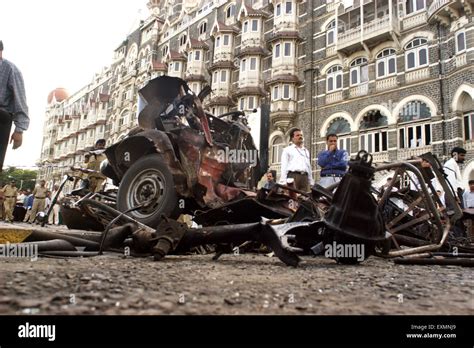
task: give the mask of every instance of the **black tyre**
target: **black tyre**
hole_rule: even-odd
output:
[[[178,199],[172,175],[167,166],[158,154],[152,154],[141,158],[134,163],[125,173],[120,184],[117,196],[117,206],[120,211],[126,211],[143,203],[152,202],[146,206],[127,214],[142,223],[154,228],[159,224],[162,215],[172,218],[176,218],[179,216]]]

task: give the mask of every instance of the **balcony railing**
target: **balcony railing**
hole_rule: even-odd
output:
[[[368,83],[366,83],[353,87],[351,87],[349,91],[349,94],[351,98],[360,96],[367,95],[368,93]]]
[[[403,149],[398,149],[397,154],[397,159],[400,160],[405,160],[414,157],[422,155],[422,154],[433,150],[431,146],[424,146],[422,147],[411,148]]]
[[[374,163],[379,163],[388,161],[389,157],[389,156],[388,152],[374,152],[376,153],[371,153],[373,160]]]
[[[394,88],[397,86],[397,77],[395,76],[391,77],[389,77],[384,79],[378,80],[376,82],[376,90],[379,91],[385,90],[389,89]]]
[[[428,10],[428,17],[430,17],[434,14],[441,8],[449,3],[454,2],[453,0],[435,0],[431,5]]]
[[[342,91],[338,91],[338,92],[331,93],[326,95],[326,104],[329,104],[334,103],[343,99],[343,96]]]
[[[363,30],[361,30],[361,26],[348,30],[338,34],[338,38],[337,47],[338,50],[345,48],[363,41],[371,39],[385,33],[392,31],[398,31],[398,20],[394,16],[392,22],[389,16],[383,16],[385,17],[378,18],[372,21],[363,24]]]
[[[405,75],[406,82],[409,83],[427,79],[430,77],[430,72],[429,67],[424,67],[426,68],[423,68],[408,72]]]
[[[459,67],[467,64],[467,57],[466,53],[461,53],[463,54],[458,54],[455,59],[456,65],[456,67]]]
[[[415,27],[419,25],[426,24],[428,15],[426,11],[422,11],[422,12],[412,14],[408,16],[403,19],[402,26],[403,30],[407,30],[411,28]]]

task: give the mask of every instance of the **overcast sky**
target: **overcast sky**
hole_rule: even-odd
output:
[[[43,120],[49,92],[58,87],[64,87],[72,94],[90,82],[94,74],[112,63],[113,51],[138,24],[140,18],[146,18],[148,14],[146,7],[147,0],[83,0],[79,1],[63,0],[0,0],[0,38],[4,43],[3,58],[10,60],[22,71],[26,87],[27,99],[30,111],[30,129],[25,132],[23,146],[16,150],[8,149],[4,167],[10,165],[21,167],[33,166],[40,156],[42,141]]]

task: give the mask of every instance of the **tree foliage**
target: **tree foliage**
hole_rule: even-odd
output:
[[[0,183],[1,187],[9,183],[12,179],[15,180],[18,188],[22,187],[22,189],[29,189],[33,190],[35,186],[38,172],[35,170],[30,170],[18,169],[14,167],[9,167],[0,172]]]

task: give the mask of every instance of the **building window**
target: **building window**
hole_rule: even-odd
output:
[[[251,95],[248,99],[248,109],[253,109],[254,107],[254,97],[252,96]]]
[[[465,36],[465,32],[458,32],[460,33],[456,33],[456,53],[458,53],[462,52],[466,50],[466,43]]]
[[[252,21],[252,29],[250,29],[254,32],[257,32],[258,30],[258,21],[259,20],[255,19],[253,20]]]
[[[425,0],[407,0],[406,3],[406,13],[408,14],[422,10],[425,8]]]
[[[357,58],[349,65],[351,66],[350,73],[350,82],[351,86],[356,85],[362,84],[368,81],[368,66],[367,59],[365,58]]]
[[[196,52],[195,50],[195,61],[200,61],[201,59],[201,51],[197,50]]]
[[[283,99],[289,99],[290,97],[290,86],[288,84],[284,84],[286,85],[283,85]]]
[[[335,32],[336,34],[335,25],[335,20],[332,20],[326,28],[326,46],[330,46],[334,44],[335,42]]]
[[[470,112],[464,114],[463,118],[464,120],[464,136],[465,140],[474,140],[474,111],[470,111]]]
[[[284,55],[287,57],[291,56],[291,43],[285,43],[284,46]]]
[[[280,56],[280,44],[276,44],[275,46],[275,50],[274,54],[275,58],[279,58]]]
[[[190,52],[187,57],[188,62],[191,62],[192,58],[192,52]]]
[[[217,71],[213,73],[213,83],[217,83],[218,76],[218,72]]]
[[[168,51],[168,46],[164,46],[162,50],[162,56],[165,57],[167,55]]]
[[[240,110],[244,110],[245,108],[245,98],[240,98],[240,104],[239,102],[240,106]]]
[[[377,78],[384,78],[388,76],[396,74],[396,57],[394,49],[385,49],[379,53],[376,57],[376,66]]]
[[[245,34],[248,30],[248,21],[245,21],[243,27],[243,31]]]
[[[330,68],[327,73],[327,92],[332,92],[337,90],[342,89],[343,85],[342,78],[342,67],[338,65],[337,65]]]
[[[227,74],[227,71],[226,70],[222,70],[221,73],[221,82],[226,82],[227,76],[226,72]]]
[[[180,62],[175,62],[174,65],[174,71],[180,71]]]
[[[242,59],[241,64],[241,72],[245,72],[246,68],[246,59]]]
[[[431,112],[428,106],[422,101],[415,100],[408,103],[403,107],[398,116],[398,121],[401,123],[406,123],[406,125],[399,127],[399,148],[413,148],[430,145],[431,143],[431,124],[412,124],[422,119],[428,121],[431,117]]]
[[[286,2],[285,6],[285,10],[286,14],[291,14],[292,12],[292,2]]]
[[[364,115],[360,124],[359,128],[361,132],[360,139],[360,150],[364,149],[370,153],[374,152],[374,153],[388,150],[388,138],[386,130],[375,129],[373,128],[386,127],[388,124],[387,117],[381,114],[380,110],[370,110]]]
[[[204,22],[199,26],[199,34],[201,35],[206,33],[207,29],[207,24],[208,23]]]
[[[179,40],[179,42],[180,46],[184,46],[186,43],[187,38],[186,34],[185,34],[181,36]]]
[[[221,39],[219,35],[216,39],[216,43],[215,47],[218,48],[220,45],[220,39]]]
[[[235,14],[235,5],[233,4],[229,6],[226,11],[226,18],[228,19],[234,16]]]
[[[253,58],[250,58],[250,70],[252,71],[256,70],[256,63],[257,59],[255,57],[251,57]]]
[[[228,46],[229,44],[229,35],[224,35],[223,44],[224,46]]]
[[[410,42],[405,46],[406,54],[405,52],[406,60],[406,64],[407,70],[410,70],[422,67],[428,65],[428,51],[427,40],[423,38],[416,38]]]
[[[275,17],[277,17],[281,15],[281,4],[277,4],[275,7]]]
[[[271,148],[271,163],[274,164],[281,163],[281,158],[283,150],[285,146],[283,138],[279,137],[275,137],[275,138],[272,143]]]
[[[327,130],[326,135],[332,134],[336,134],[338,137],[338,149],[345,149],[349,153],[351,153],[351,141],[350,134],[351,130],[349,122],[342,117],[338,117],[332,121]]]
[[[279,87],[277,86],[276,85],[273,89],[273,100],[277,100],[279,97]]]

